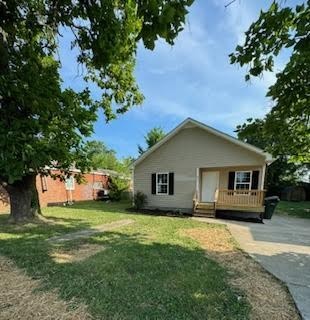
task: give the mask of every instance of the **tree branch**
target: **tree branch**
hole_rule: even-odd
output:
[[[232,0],[223,6],[226,8],[228,7],[235,2],[237,0]]]

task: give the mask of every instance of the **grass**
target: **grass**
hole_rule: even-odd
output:
[[[230,286],[228,272],[215,261],[207,257],[198,242],[184,235],[183,231],[198,227],[206,231],[211,228],[223,228],[223,226],[204,224],[185,218],[174,218],[143,215],[125,212],[128,203],[114,204],[105,204],[101,202],[86,202],[67,207],[50,207],[43,210],[45,221],[41,223],[35,223],[19,226],[6,224],[7,215],[0,215],[0,254],[11,260],[33,278],[41,280],[41,290],[48,291],[57,289],[61,298],[66,301],[74,300],[86,305],[91,315],[98,319],[248,319],[250,307],[243,294]],[[128,218],[135,220],[133,224],[92,236],[88,239],[71,241],[56,245],[46,240],[50,237]],[[55,251],[75,251],[86,245],[102,246],[103,250],[96,250],[94,255],[88,256],[83,260],[60,263],[52,257]]]
[[[289,201],[280,201],[280,202],[276,208],[276,213],[281,214],[289,215],[290,216],[294,216],[302,218],[306,218],[310,219],[310,201],[295,202]]]

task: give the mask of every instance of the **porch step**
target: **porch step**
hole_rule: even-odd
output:
[[[197,209],[214,209],[215,207],[215,203],[213,202],[199,202],[197,205]]]
[[[213,202],[199,202],[196,207],[194,212],[194,216],[207,217],[215,217],[215,203]]]
[[[194,216],[203,217],[210,217],[214,218],[215,216],[215,210],[205,210],[199,209],[201,210],[196,209],[194,213]]]

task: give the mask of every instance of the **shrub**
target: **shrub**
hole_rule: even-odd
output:
[[[139,191],[134,195],[134,205],[135,209],[137,209],[138,210],[143,208],[147,203],[147,197],[143,192]]]
[[[109,183],[109,197],[111,200],[112,201],[120,201],[122,197],[122,193],[126,190],[128,190],[129,184],[128,180],[122,179],[118,177],[111,177]]]
[[[182,213],[181,209],[176,209],[174,212],[175,215],[178,216],[183,216],[183,211]]]

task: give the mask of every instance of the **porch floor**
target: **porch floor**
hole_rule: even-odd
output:
[[[216,202],[198,202],[194,209],[194,216],[215,217],[216,215],[216,211],[218,210],[229,211],[248,212],[259,213],[263,213],[266,207],[262,206],[248,206],[244,205],[226,204],[219,204]]]
[[[260,213],[264,212],[265,208],[264,206],[248,206],[240,205],[222,204],[215,204],[216,211],[217,210],[224,210],[235,211],[254,212]]]

